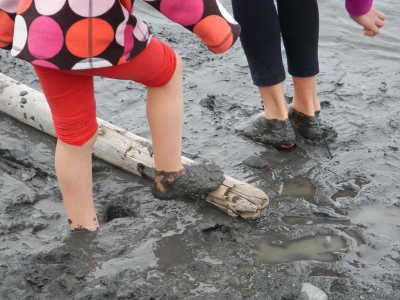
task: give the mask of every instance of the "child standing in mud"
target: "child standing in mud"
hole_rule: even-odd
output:
[[[294,145],[296,140],[295,130],[305,139],[317,141],[324,137],[320,126],[320,112],[321,108],[317,97],[316,76],[319,71],[318,53],[319,19],[318,5],[316,0],[277,0],[275,5],[273,0],[255,0],[250,2],[246,0],[232,0],[234,16],[242,28],[240,38],[249,66],[254,85],[258,87],[263,104],[264,111],[251,118],[237,130],[256,141],[279,147],[288,148]],[[376,10],[373,4],[373,0],[346,0],[346,7],[352,19],[364,26],[364,35],[373,36],[379,33],[379,29],[384,25],[385,15]],[[283,86],[283,82],[286,78],[281,53],[281,36],[286,51],[288,70],[293,79],[294,93],[291,108],[286,101]]]
[[[224,179],[221,169],[211,161],[182,166],[181,161],[181,146],[183,119],[183,60],[167,45],[152,36],[146,23],[133,13],[135,0],[60,0],[54,1],[38,0],[34,1],[2,0],[0,4],[0,47],[11,51],[11,55],[31,63],[38,77],[44,94],[50,107],[57,139],[55,158],[55,168],[71,230],[84,230],[95,231],[100,227],[95,210],[92,191],[92,148],[97,138],[96,106],[93,77],[98,76],[122,80],[132,80],[147,86],[146,110],[152,138],[156,173],[151,194],[160,199],[168,199],[185,195],[206,193],[217,188]],[[173,21],[184,26],[199,36],[212,52],[219,53],[229,50],[239,35],[240,27],[216,0],[177,1],[159,0],[148,0],[147,2]],[[193,185],[192,181],[204,183]]]

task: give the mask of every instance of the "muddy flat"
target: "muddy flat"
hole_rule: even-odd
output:
[[[185,63],[184,80],[185,101],[183,155],[196,161],[204,158],[215,161],[227,174],[260,188],[270,197],[270,207],[263,218],[255,222],[230,217],[204,201],[188,198],[164,201],[156,199],[150,193],[151,181],[126,172],[94,158],[93,174],[95,203],[102,226],[97,233],[70,233],[53,166],[56,139],[0,113],[0,299],[234,299],[297,299],[303,283],[307,282],[322,289],[330,299],[356,299],[391,300],[400,299],[400,53],[399,20],[400,6],[396,0],[376,1],[376,7],[387,14],[386,25],[378,36],[371,38],[362,35],[362,29],[347,16],[342,1],[320,1],[320,72],[317,78],[322,126],[332,137],[325,143],[312,143],[299,139],[295,148],[284,151],[246,139],[235,131],[234,127],[262,109],[257,89],[253,86],[244,54],[239,43],[222,55],[214,55],[190,32],[167,20],[145,3],[138,3],[137,12],[151,27],[154,36],[168,43],[181,55]],[[137,83],[95,78],[98,117],[148,139],[150,134],[145,114],[145,88]],[[0,72],[40,91],[40,86],[31,66],[0,51]],[[294,90],[289,75],[284,89],[289,103]],[[220,1],[231,11],[229,1]]]

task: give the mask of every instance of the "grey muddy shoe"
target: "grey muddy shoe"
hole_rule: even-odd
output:
[[[281,121],[276,119],[267,119],[263,116],[257,116],[257,115],[250,118],[246,123],[238,125],[235,129],[238,132],[256,141],[271,145],[277,147],[284,148],[288,148],[292,147],[295,143],[296,136],[289,119]]]
[[[178,172],[172,172],[156,171],[155,181],[154,182],[151,191],[154,197],[163,200],[168,200],[183,196],[204,194],[218,188],[224,180],[224,176],[220,167],[213,162],[203,160],[202,162],[185,165],[183,169]]]
[[[294,110],[290,105],[289,110],[289,118],[292,125],[298,132],[303,138],[315,141],[322,139],[323,133],[320,127],[320,122],[319,115],[320,111],[315,112],[313,116],[308,116],[305,114]]]

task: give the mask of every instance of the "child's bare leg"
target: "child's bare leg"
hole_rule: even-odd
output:
[[[275,119],[283,121],[288,118],[288,106],[284,95],[283,82],[275,85],[266,87],[259,87],[259,91],[263,102],[264,107],[264,111],[258,115],[264,115],[268,119]]]
[[[156,171],[152,193],[156,198],[163,199],[173,199],[180,196],[194,194],[201,194],[215,189],[221,184],[224,179],[222,171],[218,166],[213,163],[196,164],[183,167],[181,160],[181,149],[183,118],[183,62],[177,53],[177,64],[175,72],[170,81],[165,86],[154,88],[148,88],[147,101],[147,116],[150,127],[152,137],[154,156],[154,163]]]
[[[179,172],[183,167],[181,163],[181,149],[183,118],[183,62],[177,54],[177,64],[175,72],[170,81],[165,85],[161,87],[154,87],[148,88],[147,99],[147,116],[151,132],[153,146],[155,169],[159,171],[172,172]]]
[[[316,76],[308,77],[293,77],[294,91],[293,103],[292,108],[295,110],[309,116],[314,116],[315,111],[320,111],[320,105],[317,97],[316,80]]]
[[[57,142],[55,158],[55,164],[56,172],[71,230],[85,230],[94,231],[98,229],[99,225],[94,206],[92,188],[92,148],[97,138],[97,132],[87,143],[82,146],[71,146],[60,140]]]

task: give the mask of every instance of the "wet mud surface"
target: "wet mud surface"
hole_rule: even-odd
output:
[[[245,58],[239,44],[224,55],[213,55],[191,34],[157,16],[151,9],[141,5],[143,19],[151,23],[154,34],[167,42],[180,53],[185,63],[185,121],[183,145],[184,155],[196,161],[203,158],[215,161],[225,173],[258,187],[270,195],[270,207],[263,218],[253,222],[229,217],[204,201],[184,197],[174,200],[159,200],[150,195],[151,181],[122,171],[95,158],[93,167],[94,193],[101,229],[96,233],[70,232],[53,169],[55,139],[0,113],[0,299],[274,299],[297,299],[303,283],[308,282],[322,289],[330,299],[400,299],[400,189],[399,185],[400,151],[400,58],[398,34],[400,6],[393,0],[375,4],[388,15],[386,26],[381,35],[371,39],[361,35],[362,30],[348,19],[341,1],[320,1],[321,26],[320,51],[321,72],[318,76],[318,96],[323,108],[320,115],[322,125],[335,131],[338,135],[328,143],[316,145],[299,140],[294,148],[283,150],[257,143],[236,133],[234,125],[257,113],[261,109],[259,96],[251,81]],[[95,82],[99,117],[146,138],[151,137],[145,115],[145,89],[138,84],[97,78]],[[0,72],[36,89],[40,88],[30,66],[1,51]],[[289,78],[284,87],[289,98],[293,92]]]

